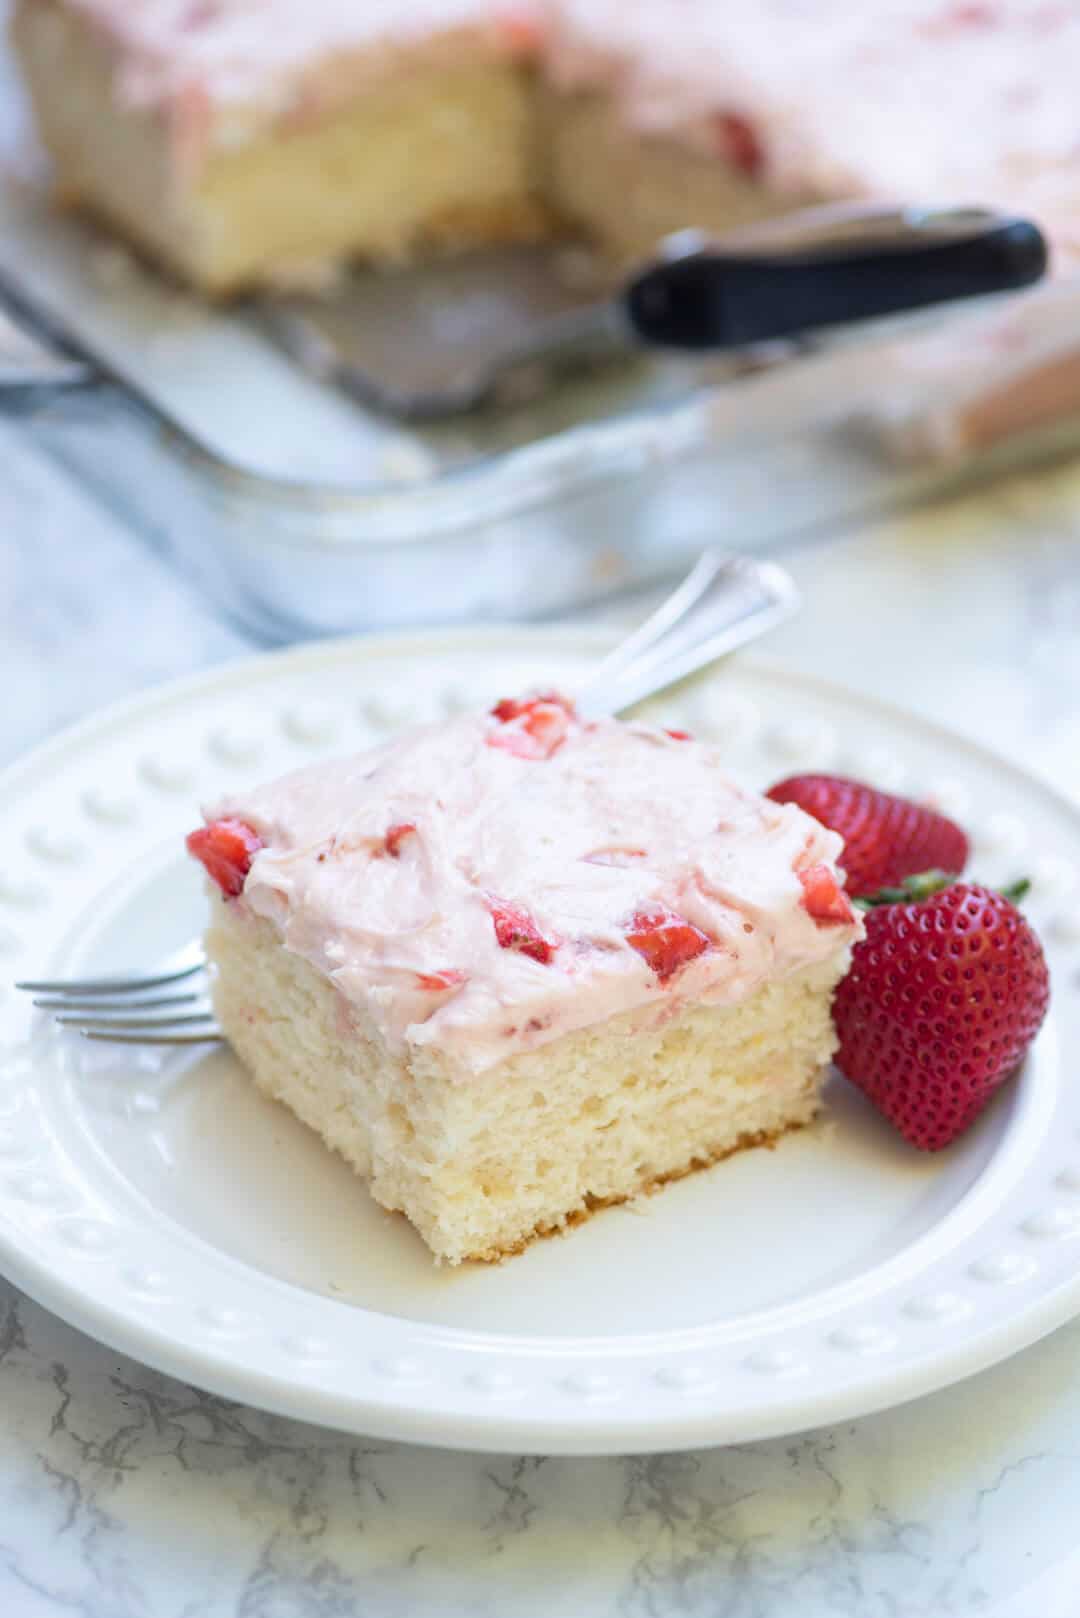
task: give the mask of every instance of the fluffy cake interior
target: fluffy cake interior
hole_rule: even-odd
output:
[[[536,236],[546,228],[534,156],[536,109],[527,76],[510,61],[484,57],[454,65],[404,62],[328,117],[306,127],[278,130],[213,152],[192,185],[176,169],[176,137],[165,118],[117,102],[112,57],[86,22],[68,9],[36,1],[17,9],[13,31],[33,98],[39,130],[55,166],[61,198],[101,216],[145,251],[212,295],[238,290],[270,273],[280,275],[354,254],[382,261],[402,260],[415,252]]]
[[[693,1007],[653,1031],[635,1031],[631,1014],[570,1034],[465,1079],[448,1071],[434,1050],[392,1054],[361,1013],[306,961],[282,948],[275,927],[214,894],[208,950],[217,967],[215,1002],[224,1030],[262,1092],[284,1103],[368,1180],[373,1195],[385,1208],[403,1211],[441,1261],[498,1260],[540,1234],[564,1227],[600,1204],[621,1201],[746,1146],[761,1144],[811,1120],[818,1108],[821,1079],[834,1046],[830,1009],[832,990],[846,963],[846,952],[768,984],[734,1007]]]
[[[644,138],[625,124],[609,95],[597,92],[567,94],[543,85],[538,90],[539,141],[542,190],[558,217],[572,222],[616,259],[631,260],[651,251],[664,236],[690,226],[714,235],[806,203],[807,197],[784,197],[717,156],[706,156],[662,137]]]

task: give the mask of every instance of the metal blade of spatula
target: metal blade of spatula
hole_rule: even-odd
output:
[[[259,300],[259,311],[270,333],[305,370],[385,412],[407,420],[437,420],[465,413],[496,397],[534,398],[558,371],[625,357],[628,344],[620,324],[611,318],[615,291],[609,267],[604,285],[600,263],[584,250],[561,243],[498,248],[391,270],[355,269],[330,294],[270,295]]]
[[[828,340],[890,317],[1029,286],[1045,273],[1048,252],[1040,230],[1031,222],[983,208],[922,209],[860,206],[816,208],[713,239],[688,230],[661,242],[655,257],[617,285],[583,249],[556,245],[506,248],[389,272],[357,270],[331,295],[275,295],[262,298],[257,307],[270,332],[307,371],[394,416],[415,421],[447,419],[492,402],[533,398],[566,369],[608,363],[652,349],[708,354],[742,354],[762,345],[808,337]]]

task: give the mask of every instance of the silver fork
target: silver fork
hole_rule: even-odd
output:
[[[83,979],[41,979],[18,982],[15,988],[34,994],[33,1006],[57,1013],[55,1020],[60,1026],[75,1028],[87,1039],[137,1044],[189,1045],[219,1041],[222,1037],[209,1000],[207,977],[208,960],[197,938],[155,964],[149,972]]]
[[[788,573],[775,563],[705,552],[682,583],[650,617],[604,658],[576,694],[580,710],[594,716],[619,714],[725,656],[791,617],[800,608],[800,596]],[[192,940],[145,972],[93,978],[27,980],[15,986],[34,995],[34,1006],[55,1013],[59,1025],[78,1030],[86,1039],[124,1044],[187,1046],[218,1042],[224,1035],[215,1020],[209,994],[207,957],[199,940]]]

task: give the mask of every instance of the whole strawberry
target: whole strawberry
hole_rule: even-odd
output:
[[[840,1043],[835,1060],[838,1067],[915,1146],[931,1152],[946,1147],[972,1124],[999,1086],[1014,1073],[1043,1022],[1049,999],[1049,975],[1039,939],[1015,905],[1004,894],[933,873],[905,884],[912,897],[891,895],[866,913],[866,937],[854,947],[851,970],[835,993],[834,1020]]]
[[[773,801],[794,803],[845,839],[841,859],[846,875],[846,889],[852,897],[866,896],[903,881],[906,877],[935,868],[957,876],[964,870],[969,852],[968,838],[954,822],[925,806],[837,775],[805,774],[786,779],[771,788],[767,794]]]

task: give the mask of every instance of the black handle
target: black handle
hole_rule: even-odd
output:
[[[731,250],[709,245],[646,268],[624,290],[624,309],[637,338],[649,344],[687,350],[732,349],[944,303],[1032,286],[1045,274],[1048,256],[1045,237],[1030,220],[989,215],[989,222],[960,231],[933,228],[914,228],[890,241],[872,238],[791,250]],[[978,210],[952,217],[979,219]]]

